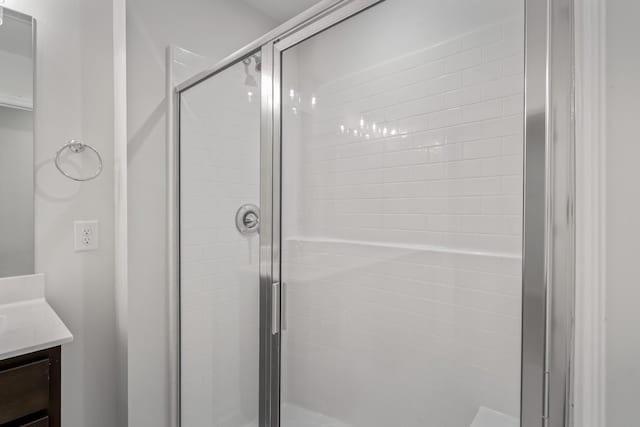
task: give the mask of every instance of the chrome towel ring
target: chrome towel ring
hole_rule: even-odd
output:
[[[103,167],[103,161],[101,156],[97,149],[90,145],[84,143],[78,140],[70,140],[70,141],[57,150],[54,162],[57,169],[66,177],[72,180],[81,182],[93,180],[101,174]],[[59,163],[60,159],[60,156],[65,149],[69,149],[73,153],[83,153],[87,148],[95,153],[98,159],[98,167],[94,173],[94,174],[88,177],[75,177],[63,170]]]

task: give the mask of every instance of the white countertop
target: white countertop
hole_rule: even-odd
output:
[[[44,298],[44,276],[40,274],[7,278],[0,279],[0,360],[9,358],[57,346],[67,343],[73,340],[72,334]]]

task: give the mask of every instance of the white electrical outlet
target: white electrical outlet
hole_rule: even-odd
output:
[[[75,251],[88,251],[97,250],[99,245],[99,222],[95,220],[74,221],[74,247]]]

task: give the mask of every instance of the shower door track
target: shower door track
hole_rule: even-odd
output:
[[[571,364],[573,344],[574,231],[573,108],[573,0],[525,0],[524,204],[523,237],[521,427],[571,427]],[[280,333],[274,327],[280,313],[271,313],[282,304],[273,304],[275,284],[280,282],[281,124],[280,110],[281,52],[304,40],[383,1],[395,0],[325,0],[227,57],[214,66],[170,89],[168,137],[170,142],[168,157],[169,179],[169,260],[170,324],[171,426],[180,427],[180,364],[179,188],[180,94],[258,51],[262,53],[260,157],[260,334],[259,427],[276,427],[280,426]]]

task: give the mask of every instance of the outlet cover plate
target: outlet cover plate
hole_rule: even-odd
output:
[[[99,245],[99,222],[96,220],[76,220],[74,223],[74,251],[93,251],[98,249]]]

